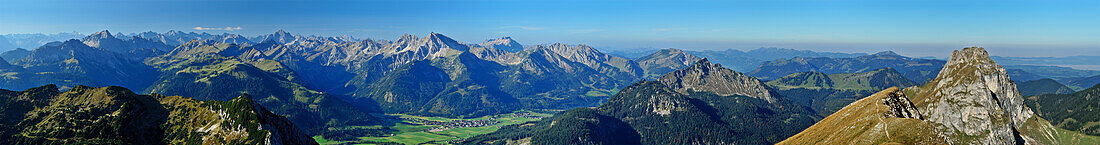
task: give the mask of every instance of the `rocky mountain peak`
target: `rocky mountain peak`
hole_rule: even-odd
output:
[[[967,64],[982,65],[987,67],[991,64],[995,64],[988,54],[984,48],[980,47],[968,47],[961,50],[957,50],[953,51],[945,67],[954,65]]]
[[[429,39],[436,39],[441,37],[445,38],[450,39],[443,35],[438,33],[430,32],[427,37]]]
[[[453,40],[453,39],[442,34],[431,32],[425,39],[429,40],[432,42],[450,44],[458,44],[460,43],[455,40]]]
[[[409,34],[404,34],[396,41],[413,41],[418,38],[417,37],[413,35]]]
[[[291,35],[291,34],[287,32],[282,29],[277,30],[274,34],[279,35]]]
[[[426,37],[421,41],[427,41],[422,43],[422,47],[426,47],[430,48],[435,49],[447,48],[465,52],[468,51],[468,47],[458,42],[457,41],[442,34],[432,32]]]
[[[991,59],[985,49],[980,47],[970,47],[954,51],[944,67],[932,83],[919,90],[927,90],[920,110],[928,120],[934,124],[950,138],[957,138],[980,136],[983,138],[974,139],[968,142],[972,144],[1014,144],[1020,141],[1029,142],[1044,138],[1040,136],[1023,136],[1023,140],[1016,140],[1021,137],[1018,132],[1028,119],[1032,118],[1034,114],[1029,107],[1025,106],[1024,99],[1020,94],[1014,82],[1010,80],[1006,70]]]
[[[109,31],[105,30],[104,31],[98,32],[88,36],[81,39],[86,45],[93,47],[115,47],[121,44],[123,40],[119,39],[112,35]]]
[[[176,35],[181,32],[179,31],[174,30],[170,30],[168,31],[164,34],[169,35]],[[147,31],[149,32],[145,32],[148,33],[156,33],[152,31]]]
[[[93,38],[101,38],[99,39],[106,38],[115,38],[108,30],[104,30],[99,32],[93,33],[94,34],[88,36],[88,37]]]
[[[298,39],[299,36],[292,34],[281,29],[271,34],[265,35],[262,41],[273,40],[280,43],[290,43]]]
[[[703,92],[712,92],[722,96],[739,95],[751,97],[765,100],[770,103],[774,103],[778,100],[772,91],[767,88],[763,82],[753,77],[728,69],[722,67],[718,64],[712,64],[705,57],[687,68],[666,74],[656,80],[682,93],[689,93],[690,91]]]

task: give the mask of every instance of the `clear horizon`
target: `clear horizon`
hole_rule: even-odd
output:
[[[689,50],[720,50],[729,49],[748,50],[763,47],[772,47],[819,51],[855,53],[873,53],[887,50],[914,57],[946,57],[952,50],[969,46],[987,47],[992,55],[1029,57],[1068,56],[1100,54],[1100,21],[1100,1],[1065,1],[1043,2],[1013,1],[898,1],[880,2],[858,1],[675,1],[383,1],[143,1],[54,1],[47,3],[17,0],[8,2],[0,7],[0,34],[77,32],[88,34],[104,30],[123,34],[151,31],[164,33],[169,30],[214,34],[231,33],[249,36],[268,34],[280,29],[301,35],[340,36],[392,40],[406,33],[421,36],[431,32],[441,33],[463,42],[479,42],[508,35],[524,44],[564,43],[589,45],[608,50],[627,50],[643,48],[675,48]]]

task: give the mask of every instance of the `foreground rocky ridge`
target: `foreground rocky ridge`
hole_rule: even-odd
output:
[[[138,95],[124,88],[111,86],[112,87],[93,88],[79,85],[61,93],[54,84],[21,91],[0,90],[0,98],[6,105],[2,107],[2,128],[0,128],[0,143],[9,144],[316,144],[313,139],[300,130],[284,117],[272,113],[253,101],[249,95],[243,95],[228,101],[199,101],[178,96],[146,95]]]
[[[949,142],[972,144],[988,143],[999,144],[1014,144],[1018,142],[1044,142],[1051,143],[1054,139],[1043,134],[1053,134],[1047,130],[1020,130],[1026,123],[1035,116],[1031,109],[1024,105],[1023,98],[1016,89],[1016,85],[1009,78],[1004,68],[992,61],[983,48],[971,47],[953,52],[950,58],[935,80],[918,89],[912,89],[914,98],[927,117],[926,121],[931,122],[948,137]]]
[[[855,102],[804,131],[779,144],[872,144],[891,143],[914,144],[1080,144],[1083,138],[1095,138],[1055,128],[1043,119],[1037,116],[1025,105],[1014,84],[1009,78],[1004,68],[992,61],[983,48],[971,47],[953,52],[951,58],[935,79],[920,87],[913,87],[902,90],[894,88],[885,90]],[[909,109],[904,100],[910,100],[916,109]],[[897,115],[917,113],[918,117],[904,117],[909,115]],[[890,99],[902,97],[908,99]]]

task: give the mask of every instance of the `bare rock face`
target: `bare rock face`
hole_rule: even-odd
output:
[[[925,112],[926,121],[933,123],[948,138],[949,142],[968,144],[1015,144],[1029,142],[1046,136],[1028,136],[1019,132],[1024,123],[1033,117],[1034,113],[1024,104],[1024,100],[1017,90],[1015,85],[1009,78],[1005,69],[991,60],[984,48],[976,47],[970,47],[954,51],[949,60],[936,79],[917,91],[926,91],[918,102],[923,102],[919,107],[919,112]]]
[[[668,73],[656,80],[668,86],[681,93],[686,93],[690,91],[707,92],[712,92],[722,96],[738,95],[747,96],[765,100],[770,103],[776,102],[777,100],[773,92],[767,89],[764,83],[755,78],[749,76],[729,69],[726,69],[717,64],[712,64],[705,58],[685,69]]]
[[[889,107],[889,108],[885,114],[885,117],[902,118],[906,118],[923,119],[916,107],[905,96],[902,91],[898,90],[888,94],[885,98],[882,99],[883,104]]]

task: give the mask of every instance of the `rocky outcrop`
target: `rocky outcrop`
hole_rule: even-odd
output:
[[[882,99],[882,104],[890,108],[886,110],[885,117],[902,118],[906,118],[923,119],[916,107],[911,103],[899,89],[886,95],[886,97]]]
[[[753,77],[725,68],[718,64],[711,64],[705,57],[687,68],[666,74],[656,80],[668,86],[681,93],[688,93],[692,91],[703,92],[712,92],[722,96],[738,95],[747,96],[765,100],[772,103],[776,102],[777,100],[773,92],[768,89],[763,82]]]

